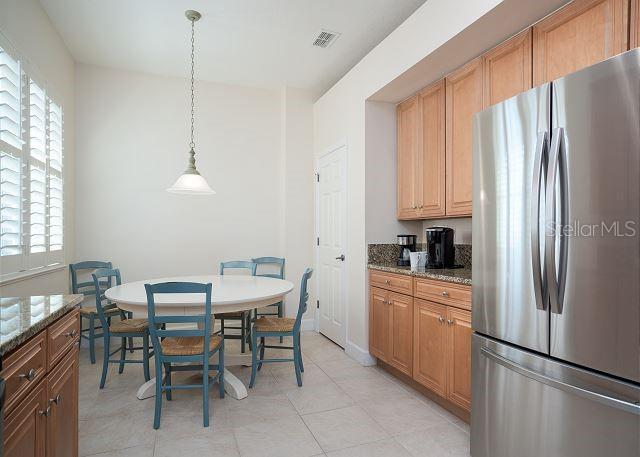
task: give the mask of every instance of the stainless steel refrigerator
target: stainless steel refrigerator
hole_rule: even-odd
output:
[[[640,457],[640,50],[633,50],[531,90],[476,114],[474,122],[473,179],[473,305],[471,455],[477,457]]]

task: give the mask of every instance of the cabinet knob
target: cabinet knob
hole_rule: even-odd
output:
[[[60,394],[57,394],[55,397],[50,399],[49,401],[50,405],[52,403],[56,403],[54,404],[59,405],[61,400],[61,398]]]
[[[412,205],[412,209],[415,209],[413,210],[417,209],[417,206],[414,205],[413,207]]]
[[[75,329],[71,331],[64,334],[64,336],[68,337],[73,338],[77,335],[77,330]]]
[[[449,319],[448,318],[447,323],[448,325],[452,325],[454,322],[453,320]]]
[[[44,410],[37,411],[39,415],[47,417],[50,416],[51,411],[51,407],[50,405]]]
[[[445,297],[449,296],[449,292],[445,291],[442,291],[442,296],[446,296]]]
[[[28,381],[32,381],[35,379],[36,375],[36,370],[32,368],[26,374],[24,373],[19,374],[19,378],[21,379],[25,379]]]
[[[385,279],[385,284],[389,285],[391,282],[391,281],[387,279],[386,281]]]
[[[445,318],[441,316],[440,315],[438,319],[440,323],[443,323],[445,320]]]

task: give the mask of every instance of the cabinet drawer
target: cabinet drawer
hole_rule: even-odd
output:
[[[389,290],[408,295],[413,295],[413,288],[412,277],[408,276],[378,271],[374,270],[370,270],[370,285],[384,289]]]
[[[471,309],[471,290],[470,286],[461,285],[444,282],[421,278],[415,278],[415,297],[421,298],[432,301],[452,306],[469,310]]]
[[[49,327],[47,332],[48,336],[48,369],[52,369],[53,367],[79,339],[80,328],[79,313],[76,309],[59,320]]]
[[[7,357],[3,359],[3,369],[0,373],[0,377],[4,378],[6,382],[5,389],[5,402],[4,411],[5,415],[15,408],[18,404],[45,376],[47,369],[46,344],[46,331],[43,331],[34,337]]]

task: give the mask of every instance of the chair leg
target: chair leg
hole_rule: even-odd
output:
[[[301,345],[301,335],[299,331],[297,335],[298,341],[298,354],[300,365],[300,371],[303,372],[304,372],[304,367],[302,358]]]
[[[156,389],[155,402],[154,419],[153,428],[158,429],[160,425],[160,420],[162,404],[162,366],[161,359],[157,359],[156,366]]]
[[[80,335],[78,342],[78,349],[81,349],[81,345],[83,337],[83,323],[84,319],[81,314],[80,319],[80,331],[79,335]]]
[[[104,332],[104,342],[103,361],[103,365],[101,378],[100,383],[100,389],[103,389],[105,384],[108,371],[109,362],[110,342],[110,336],[108,330]]]
[[[244,314],[242,315],[241,324],[241,353],[245,354],[246,335],[246,331]]]
[[[298,386],[301,387],[302,383],[300,366],[299,347],[299,341],[294,334],[293,339],[294,362],[296,377]]]
[[[90,358],[91,364],[95,364],[96,360],[95,359],[95,316],[92,314],[90,314],[89,321],[89,340]],[[104,334],[104,328],[103,331]]]
[[[260,371],[263,365],[261,361],[264,360],[265,344],[265,338],[261,336],[259,348],[260,349],[259,354],[260,354],[259,357],[260,362],[258,366],[258,371]]]
[[[219,384],[219,394],[220,398],[224,398],[225,394],[224,377],[224,340],[223,340],[220,347],[219,352],[219,363],[218,361],[219,366],[218,370],[219,370],[218,380]]]
[[[125,366],[124,360],[126,360],[126,346],[127,338],[122,337],[121,340],[120,360],[118,374],[122,374],[124,370],[124,364]]]
[[[203,379],[203,427],[209,427],[209,385],[210,381],[209,374],[208,364],[205,363],[202,380]]]
[[[246,324],[246,328],[247,338],[249,345],[249,350],[252,350],[251,329],[251,325],[252,311],[249,311],[247,317]],[[256,312],[257,314],[257,309]]]
[[[283,317],[283,302],[281,302],[277,305],[278,311],[278,317],[281,318]],[[280,336],[279,339],[279,341],[282,345],[283,341],[283,336]]]
[[[149,358],[149,335],[145,334],[143,337],[143,368],[145,381],[150,381]]]
[[[257,353],[258,349],[257,342],[257,337],[255,332],[253,332],[252,335],[253,344],[252,357],[252,369],[250,381],[249,386],[251,389],[254,385],[256,376],[258,362],[257,361]]]
[[[169,387],[166,391],[166,397],[168,401],[172,401],[172,391],[170,388],[172,384],[171,373],[171,367],[170,363],[164,363],[165,373],[166,378],[165,379],[165,384],[168,388]]]

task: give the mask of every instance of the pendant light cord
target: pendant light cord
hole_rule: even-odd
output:
[[[194,100],[194,70],[195,48],[194,41],[195,31],[195,20],[192,19],[191,22],[192,33],[191,34],[191,134],[190,147],[192,151],[195,147],[194,136],[194,113],[195,109]]]

